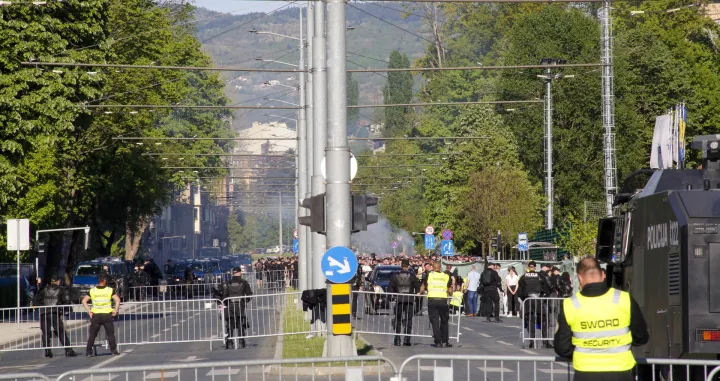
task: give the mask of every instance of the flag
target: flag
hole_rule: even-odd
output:
[[[671,110],[672,118],[672,125],[671,129],[672,133],[671,145],[670,150],[672,154],[672,158],[673,162],[677,164],[676,168],[680,168],[679,161],[679,113],[680,115],[679,105],[677,105]]]
[[[671,115],[666,114],[657,117],[656,120],[651,148],[650,167],[656,169],[664,169],[672,167],[672,159],[671,146],[672,136],[671,127],[672,119]]]
[[[685,134],[687,123],[687,109],[684,103],[678,106],[680,111],[679,124],[678,144],[679,154],[679,163],[684,163],[685,159]],[[681,165],[681,168],[685,166]]]

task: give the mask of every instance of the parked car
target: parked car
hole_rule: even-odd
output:
[[[90,289],[97,285],[97,278],[100,273],[106,271],[110,278],[110,286],[114,288],[117,295],[124,300],[128,298],[129,271],[126,263],[118,258],[107,257],[89,261],[82,262],[78,264],[73,274],[72,287],[79,292],[80,297],[88,294]]]
[[[385,294],[389,285],[390,278],[393,274],[401,271],[401,267],[396,265],[379,265],[365,278],[365,290],[372,290],[375,294],[366,294],[365,299],[365,313],[368,314],[373,315],[377,314],[379,310],[390,308],[390,300]]]

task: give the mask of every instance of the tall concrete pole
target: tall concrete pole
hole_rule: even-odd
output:
[[[546,220],[546,229],[550,230],[553,229],[553,208],[554,204],[553,199],[553,165],[552,130],[553,107],[552,102],[552,86],[553,76],[550,69],[547,69],[546,76],[546,97],[545,112],[546,132],[545,136],[546,142],[545,146],[546,164],[546,197],[547,201]]]
[[[279,203],[278,207],[279,217],[279,245],[280,255],[284,254],[283,253],[283,227],[282,220],[283,216],[282,203],[282,193],[280,190],[278,193]]]
[[[313,145],[312,153],[313,159],[312,196],[325,193],[325,183],[321,173],[321,163],[325,154],[327,130],[328,100],[327,94],[328,90],[327,83],[327,67],[325,29],[325,4],[319,1],[315,3],[314,35],[313,40]],[[312,259],[313,289],[325,288],[325,279],[321,269],[321,260],[326,248],[326,239],[324,235],[312,233]]]
[[[307,83],[305,87],[306,95],[306,128],[305,151],[307,154],[307,159],[305,165],[305,179],[307,186],[301,197],[308,198],[311,196],[311,184],[313,161],[313,130],[314,126],[313,101],[313,75],[312,70],[306,76]],[[313,46],[314,26],[314,3],[308,0],[307,11],[307,34],[306,38],[307,44],[307,68],[313,69],[313,54],[312,50]],[[305,239],[299,243],[304,246],[307,258],[305,265],[307,276],[306,289],[312,289],[313,282],[312,269],[313,265],[312,256],[312,234],[309,227],[303,226],[305,233]]]
[[[297,216],[304,216],[305,209],[301,207],[299,203],[307,191],[307,160],[306,131],[307,127],[306,122],[306,110],[301,107],[299,111],[297,130],[298,145],[297,146],[297,173],[296,204]],[[308,283],[307,264],[308,252],[305,245],[308,231],[305,226],[301,226],[296,223],[299,227],[298,232],[298,268],[299,286],[300,290],[306,290]],[[300,49],[299,68],[303,70],[305,65],[304,58],[303,23],[302,8],[300,8]],[[300,105],[304,106],[306,101],[305,94],[305,72],[299,72],[299,95]]]
[[[607,216],[613,216],[613,207],[614,197],[617,191],[616,149],[615,142],[615,125],[614,80],[614,69],[612,27],[611,9],[609,0],[603,1],[603,7],[600,12],[602,35],[601,40],[602,50],[601,61],[603,65],[602,70],[602,111],[604,134],[604,166],[605,174],[606,212]]]
[[[350,151],[348,146],[347,131],[346,47],[346,17],[344,0],[327,0],[328,17],[327,21],[328,75],[328,101],[328,120],[326,156],[327,187],[326,206],[327,247],[345,246],[349,247],[351,243],[350,186]],[[357,355],[351,335],[332,335],[330,327],[327,339],[327,353],[341,357]],[[328,284],[328,326],[332,327],[332,292]]]

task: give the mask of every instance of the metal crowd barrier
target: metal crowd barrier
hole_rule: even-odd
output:
[[[9,373],[7,374],[0,374],[0,380],[26,381],[52,381],[48,377],[39,373]]]
[[[521,304],[522,328],[521,337],[523,345],[528,341],[536,347],[544,341],[552,341],[556,328],[559,309],[565,298],[554,297],[552,298],[544,298],[531,297],[523,300]]]
[[[412,295],[392,293],[380,293],[369,291],[353,291],[352,302],[357,298],[357,315],[362,318],[353,321],[354,332],[372,334],[432,338],[433,332],[427,312],[427,296]],[[449,305],[450,297],[447,303],[450,309],[449,326],[449,338],[458,341],[460,337],[460,326],[462,311]],[[412,324],[410,332],[406,332],[405,320],[408,316],[403,314],[410,314]],[[398,298],[402,300],[413,299],[413,304],[397,303]],[[413,308],[409,312],[404,308]]]
[[[69,305],[66,306],[21,307],[19,317],[17,308],[0,309],[0,332],[6,332],[4,344],[0,345],[0,352],[40,349],[53,349],[71,347],[86,347],[89,322],[89,317],[81,305]]]
[[[234,380],[257,380],[271,378],[281,380],[292,378],[313,379],[317,377],[328,380],[350,380],[357,381],[374,379],[379,381],[383,379],[383,375],[390,376],[397,374],[397,368],[388,359],[378,356],[364,356],[360,357],[337,357],[298,359],[229,361],[207,362],[191,364],[172,364],[114,367],[102,369],[86,369],[69,371],[60,375],[56,381],[87,380],[147,380],[164,379],[193,380],[197,381],[221,379]]]

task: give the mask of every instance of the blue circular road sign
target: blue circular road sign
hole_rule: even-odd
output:
[[[357,274],[358,262],[354,252],[352,252],[349,248],[341,246],[329,248],[323,256],[321,263],[321,269],[327,280],[333,283],[347,283]]]
[[[394,250],[395,249],[398,247],[398,243],[395,241],[394,240],[391,244],[391,246]]]

